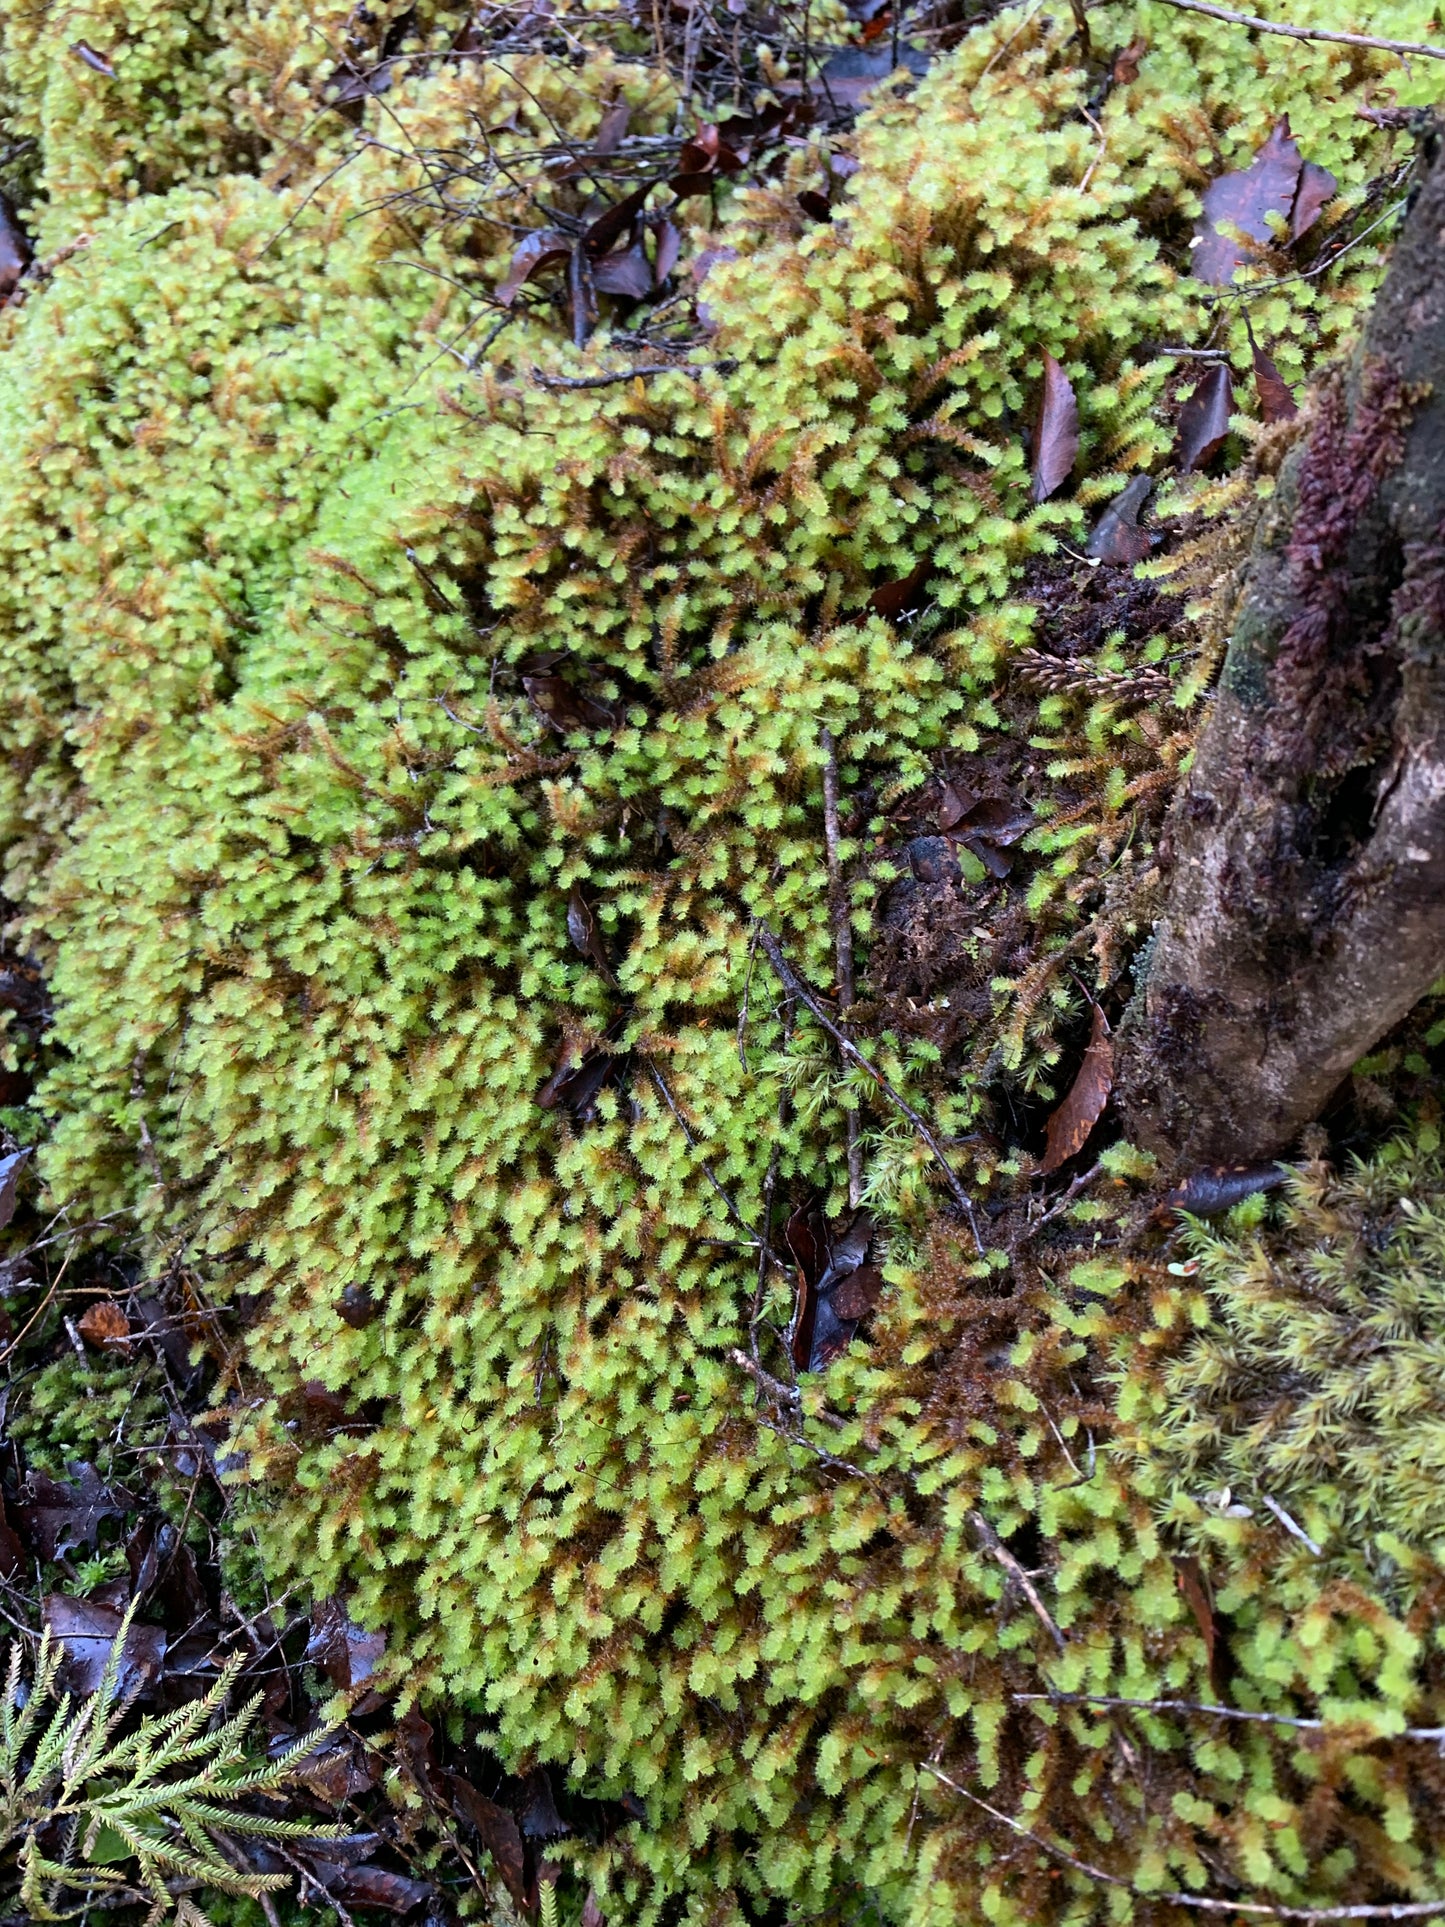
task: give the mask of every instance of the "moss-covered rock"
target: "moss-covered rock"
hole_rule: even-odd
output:
[[[760,917],[816,983],[833,969],[822,829],[823,730],[838,742],[860,945],[886,877],[887,812],[932,769],[1039,750],[1026,859],[1008,885],[1033,961],[996,967],[987,1013],[954,1056],[882,1019],[869,1049],[951,1139],[988,1120],[998,1079],[1046,1097],[1081,958],[1114,975],[1144,927],[1153,826],[1189,737],[1190,662],[1158,715],[1049,695],[1022,711],[1012,654],[1035,637],[1018,573],[1170,445],[1159,343],[1195,338],[1206,318],[1186,248],[1203,181],[1248,157],[1279,114],[1341,180],[1340,219],[1406,150],[1354,107],[1385,75],[1402,102],[1428,98],[1428,78],[1347,50],[1265,41],[1155,6],[1104,8],[1119,43],[1144,35],[1140,76],[1085,113],[1094,79],[1062,25],[1016,10],[969,34],[914,92],[867,113],[839,217],[805,232],[781,192],[733,195],[706,296],[716,331],[687,367],[601,388],[548,387],[534,377],[628,366],[605,329],[579,358],[544,304],[519,312],[478,369],[448,353],[486,327],[526,197],[451,221],[428,191],[428,156],[486,125],[505,161],[563,128],[584,139],[619,90],[659,130],[673,105],[661,79],[610,55],[415,64],[362,124],[406,133],[363,148],[314,124],[341,10],[110,8],[44,17],[6,0],[0,49],[44,247],[77,246],[0,321],[0,795],[9,892],[56,996],[44,1171],[56,1195],[140,1215],[157,1255],[255,1311],[236,1426],[269,1559],[386,1632],[409,1687],[483,1713],[508,1764],[553,1763],[592,1793],[641,1795],[648,1819],[603,1850],[569,1843],[618,1921],[808,1915],[860,1885],[890,1922],[1074,1919],[1139,1892],[1235,1881],[1288,1900],[1445,1878],[1409,1807],[1355,1744],[1349,1823],[1311,1807],[1310,1770],[1272,1728],[1185,1741],[1154,1722],[1148,1763],[1111,1720],[1033,1706],[1041,1661],[1068,1690],[1209,1697],[1208,1657],[1160,1520],[1170,1475],[1143,1444],[1109,1453],[1110,1412],[1087,1378],[1115,1293],[1138,1314],[1148,1283],[1097,1261],[1066,1290],[957,1246],[928,1157],[864,1078],[844,1079],[810,1020],[786,1014],[750,943]],[[871,1332],[804,1393],[802,1443],[732,1360],[753,1316],[762,1194],[843,1198],[845,1109],[861,1105],[890,1285]],[[1282,1590],[1237,1642],[1255,1691],[1411,1701],[1424,1637],[1363,1592],[1319,1618],[1296,1554]],[[1292,379],[1349,332],[1379,273],[1365,246],[1329,282],[1293,278],[1254,303],[1253,328]],[[1079,392],[1082,484],[1072,501],[1031,507],[1024,437],[1048,352]],[[930,1781],[925,1761],[1125,1884],[1101,1888]],[[538,1105],[553,1070],[595,1051],[615,1062],[589,1106]],[[889,621],[869,597],[928,561],[932,612]],[[1024,1601],[999,1541],[1046,1573],[1052,1633]],[[574,890],[595,914],[607,971],[568,938]],[[1429,8],[1396,0],[1371,25],[1418,37]],[[761,1311],[786,1322],[788,1280],[764,1265]],[[114,85],[64,51],[76,37],[112,58]],[[998,1150],[977,1144],[969,1180],[995,1182]],[[1125,1414],[1154,1396],[1127,1365]]]

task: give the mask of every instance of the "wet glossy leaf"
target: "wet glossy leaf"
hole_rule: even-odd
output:
[[[884,1280],[881,1271],[875,1266],[862,1265],[840,1280],[832,1293],[832,1305],[839,1318],[848,1321],[857,1321],[867,1316],[875,1307],[881,1294]]]
[[[368,1863],[351,1866],[311,1853],[306,1856],[307,1864],[318,1883],[330,1896],[343,1905],[376,1908],[399,1914],[411,1913],[434,1896],[431,1885]]]
[[[1233,408],[1233,390],[1229,366],[1223,362],[1213,363],[1181,407],[1178,422],[1176,452],[1180,470],[1187,472],[1205,467],[1220,451],[1229,433],[1229,421]]]
[[[13,1505],[13,1513],[43,1562],[80,1547],[94,1550],[101,1521],[124,1515],[126,1494],[114,1494],[102,1483],[93,1465],[78,1467],[76,1485],[60,1483],[41,1470],[30,1469],[22,1492]]]
[[[452,1804],[458,1816],[475,1831],[492,1859],[494,1868],[515,1904],[524,1913],[530,1911],[525,1849],[521,1833],[516,1821],[508,1811],[481,1793],[459,1774],[451,1772],[446,1777]]]
[[[1262,247],[1281,245],[1271,215],[1287,221],[1290,240],[1298,240],[1317,220],[1321,210],[1337,189],[1335,179],[1325,168],[1304,162],[1286,117],[1276,125],[1248,168],[1223,175],[1210,183],[1202,198],[1202,214],[1196,226],[1193,272],[1197,278],[1216,285],[1229,285],[1239,267],[1252,259],[1253,251],[1234,231]]]
[[[1134,477],[1120,494],[1107,506],[1090,535],[1086,547],[1086,554],[1091,558],[1114,565],[1131,565],[1146,558],[1151,550],[1151,537],[1138,526],[1138,516],[1152,492],[1153,482],[1146,474]]]
[[[19,1180],[31,1156],[29,1149],[23,1149],[0,1158],[0,1229],[9,1224],[14,1215],[17,1203]]]
[[[1334,197],[1338,187],[1336,177],[1327,169],[1312,162],[1305,162],[1302,168],[1290,221],[1291,241],[1297,241],[1314,226],[1326,204]]]
[[[339,1317],[350,1327],[357,1330],[365,1329],[374,1320],[378,1309],[375,1299],[367,1288],[355,1282],[344,1287],[337,1300],[336,1309]]]
[[[872,593],[869,605],[873,612],[891,621],[921,605],[925,585],[934,568],[931,558],[922,558],[907,576],[882,585]]]
[[[42,1618],[54,1637],[66,1646],[66,1660],[60,1677],[63,1689],[77,1695],[97,1692],[106,1664],[123,1624],[123,1611],[110,1606],[53,1593],[43,1601]],[[120,1697],[149,1689],[159,1678],[166,1654],[167,1636],[160,1627],[133,1622],[126,1633],[117,1689]]]
[[[1094,1005],[1090,1040],[1079,1072],[1070,1091],[1051,1116],[1047,1126],[1045,1154],[1038,1169],[1045,1174],[1054,1171],[1083,1147],[1107,1104],[1113,1081],[1113,1045],[1109,1025],[1100,1006]]]
[[[546,1842],[569,1835],[573,1829],[558,1813],[549,1774],[544,1768],[535,1768],[522,1778],[518,1816],[521,1831],[525,1838]]]
[[[1161,1199],[1155,1215],[1162,1218],[1177,1213],[1208,1217],[1222,1214],[1255,1193],[1276,1189],[1287,1181],[1288,1171],[1276,1165],[1240,1165],[1208,1167],[1190,1175]]]
[[[304,1659],[319,1668],[334,1685],[343,1690],[356,1687],[371,1677],[386,1650],[385,1634],[365,1632],[351,1621],[342,1600],[334,1597],[319,1603],[313,1610]]]
[[[70,51],[93,71],[108,78],[115,78],[115,69],[107,57],[83,39],[71,44]]]
[[[1033,448],[1031,498],[1036,504],[1046,501],[1068,481],[1077,457],[1079,442],[1079,417],[1075,392],[1062,367],[1052,355],[1045,351],[1043,386]]]
[[[569,895],[566,917],[568,934],[573,946],[583,957],[592,962],[608,981],[612,981],[611,964],[592,908],[580,886],[574,884]]]
[[[642,241],[638,239],[624,251],[610,255],[597,263],[593,270],[593,285],[600,292],[632,300],[640,300],[653,290],[653,270]]]
[[[655,248],[654,275],[655,283],[659,286],[669,278],[676,266],[681,252],[682,238],[680,230],[670,219],[664,217],[653,224],[656,239]]]
[[[583,236],[583,245],[588,255],[595,261],[608,254],[615,243],[634,222],[644,206],[653,184],[649,182],[633,190],[589,224]]]

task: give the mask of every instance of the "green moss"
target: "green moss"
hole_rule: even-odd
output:
[[[545,309],[519,317],[475,378],[445,353],[509,258],[519,203],[451,229],[427,208],[424,171],[389,139],[327,178],[337,147],[290,147],[322,84],[292,11],[97,16],[91,44],[136,43],[137,85],[86,93],[57,38],[81,32],[5,0],[5,84],[37,141],[44,234],[93,237],[0,323],[0,731],[6,881],[57,999],[43,1171],[56,1196],[140,1215],[157,1264],[185,1252],[214,1293],[255,1303],[238,1431],[256,1527],[272,1565],[385,1627],[411,1691],[451,1695],[485,1717],[509,1766],[548,1760],[591,1792],[641,1794],[649,1817],[605,1851],[567,1845],[618,1919],[724,1921],[822,1910],[848,1880],[891,1922],[1083,1920],[1101,1890],[1012,1841],[919,1769],[929,1759],[1136,1887],[1242,1880],[1283,1900],[1445,1877],[1373,1755],[1351,1755],[1353,1834],[1308,1808],[1310,1766],[1273,1732],[1149,1730],[1152,1782],[1131,1772],[1108,1720],[1016,1702],[1040,1671],[1073,1690],[1210,1695],[1206,1658],[1159,1520],[1170,1481],[1145,1442],[1111,1453],[1087,1361],[1148,1292],[1127,1265],[1095,1260],[1066,1295],[1020,1277],[1013,1296],[938,1230],[935,1173],[875,1096],[839,1079],[824,1039],[754,974],[745,1068],[734,1035],[758,916],[819,984],[831,976],[821,804],[824,728],[838,741],[844,789],[869,799],[844,851],[853,862],[934,760],[1006,747],[1022,713],[1050,770],[1026,847],[1035,968],[998,982],[962,1073],[906,1037],[872,1040],[886,1073],[957,1135],[983,1119],[994,1077],[1046,1094],[1070,1000],[1061,969],[1096,946],[1106,976],[1141,930],[1157,806],[1190,743],[1188,715],[1020,706],[1010,656],[1033,635],[1017,574],[1168,445],[1157,343],[1201,328],[1184,242],[1208,173],[1246,157],[1282,111],[1355,205],[1392,150],[1353,109],[1382,74],[1408,102],[1429,84],[1360,55],[1249,38],[1157,5],[1105,10],[1121,42],[1142,28],[1151,51],[1094,128],[1078,111],[1092,85],[1062,27],[1010,11],[864,120],[841,218],[799,234],[781,195],[733,195],[707,297],[718,329],[694,369],[596,390],[548,390],[529,371],[577,367]],[[843,1196],[843,1109],[858,1102],[887,1227],[889,1295],[870,1335],[806,1402],[824,1458],[767,1426],[729,1352],[743,1337],[757,1277],[718,1189],[753,1223],[775,1147],[783,1192]],[[1420,1638],[1367,1594],[1323,1607],[1298,1562],[1276,1594],[1236,1576],[1239,1664],[1277,1706],[1322,1693],[1408,1702]],[[544,139],[547,114],[584,135],[619,86],[648,128],[670,110],[661,81],[600,55],[585,71],[537,55],[398,82],[385,106],[423,146],[494,127],[505,157]],[[1288,375],[1348,336],[1379,275],[1361,248],[1329,287],[1294,281],[1255,307],[1254,326]],[[1080,392],[1084,484],[1075,503],[1030,508],[1022,442],[1047,350]],[[560,1052],[599,1042],[631,1060],[584,1128],[535,1101]],[[554,651],[616,726],[550,735],[524,692],[529,658]],[[971,1521],[975,1512],[1046,1567],[1062,1660]],[[871,591],[931,559],[935,614],[895,625],[868,610]],[[619,994],[568,943],[573,884],[594,902]],[[1221,1515],[1210,1556],[1250,1574],[1276,1537]],[[1163,1405],[1148,1347],[1122,1369],[1121,1414]],[[308,1380],[352,1401],[356,1428],[307,1425]],[[1427,9],[1397,0],[1372,25],[1419,37]],[[379,1307],[361,1330],[339,1316],[351,1284]],[[1172,1284],[1159,1300],[1160,1331],[1191,1314]]]

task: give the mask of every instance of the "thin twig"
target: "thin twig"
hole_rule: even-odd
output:
[[[1213,1912],[1232,1913],[1308,1923],[1348,1920],[1395,1920],[1416,1919],[1445,1913],[1445,1899],[1412,1903],[1394,1903],[1307,1909],[1271,1903],[1256,1903],[1167,1891],[1143,1893],[1126,1880],[1087,1863],[1028,1828],[955,1781],[928,1762],[922,1762],[921,1769],[1027,1841],[1091,1879],[1130,1892],[1142,1900]]]
[[[804,1004],[842,1052],[860,1067],[908,1120],[930,1151],[944,1173],[954,1198],[967,1218],[979,1254],[985,1250],[973,1202],[946,1156],[935,1134],[918,1112],[899,1094],[849,1037],[826,1013],[819,1000],[788,963],[776,938],[766,924],[759,923],[759,940],[785,990]]]
[[[1064,1192],[1046,1212],[1031,1225],[1026,1226],[1023,1236],[1029,1238],[1062,1212],[1085,1189],[1097,1178],[1104,1167],[1101,1160],[1097,1162],[1074,1178]]]
[[[1213,4],[1213,0],[1163,0],[1178,10],[1196,13],[1231,24],[1298,40],[1318,41],[1389,52],[1404,56],[1412,55],[1445,60],[1445,49],[1427,43],[1400,41],[1377,36],[1320,28],[1309,28],[1283,23],[1278,23]]]
[[[851,922],[840,862],[839,792],[836,750],[831,732],[825,728],[819,733],[824,755],[824,820],[830,915],[834,933],[836,969],[840,1008],[846,1016],[856,1001]],[[850,1106],[846,1114],[846,1136],[849,1208],[855,1211],[861,1207],[863,1184],[858,1107]]]
[[[1009,1696],[1016,1702],[1043,1702],[1062,1705],[1085,1705],[1153,1712],[1192,1713],[1240,1722],[1272,1725],[1305,1731],[1325,1731],[1334,1723],[1315,1717],[1292,1716],[1178,1699],[1143,1699],[1081,1693],[1048,1692],[1030,1693],[1017,1692]],[[1445,1727],[1407,1727],[1397,1734],[1384,1737],[1436,1743],[1445,1738]]]
[[[984,1549],[1022,1591],[1030,1606],[1061,1652],[1066,1649],[1065,1637],[1052,1617],[1028,1574],[1016,1557],[1006,1548],[983,1514],[975,1510],[969,1513],[969,1522]]]
[[[634,379],[669,373],[679,373],[694,377],[696,373],[710,369],[728,372],[738,365],[732,361],[701,363],[667,363],[631,367],[593,376],[570,377],[548,374],[534,368],[530,370],[531,379],[544,389],[568,391],[595,389]]]
[[[1268,1495],[1261,1494],[1261,1502],[1275,1517],[1288,1533],[1299,1541],[1317,1558],[1322,1557],[1322,1549],[1278,1502]]]

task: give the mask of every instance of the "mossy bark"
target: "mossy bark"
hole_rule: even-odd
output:
[[[1445,161],[1435,134],[1427,141],[1420,186],[1359,354],[1348,371],[1322,390],[1308,436],[1286,462],[1274,506],[1262,527],[1214,708],[1164,841],[1173,881],[1124,1043],[1119,1096],[1135,1137],[1179,1164],[1268,1156],[1286,1150],[1363,1053],[1409,1010],[1445,967],[1445,255]]]

